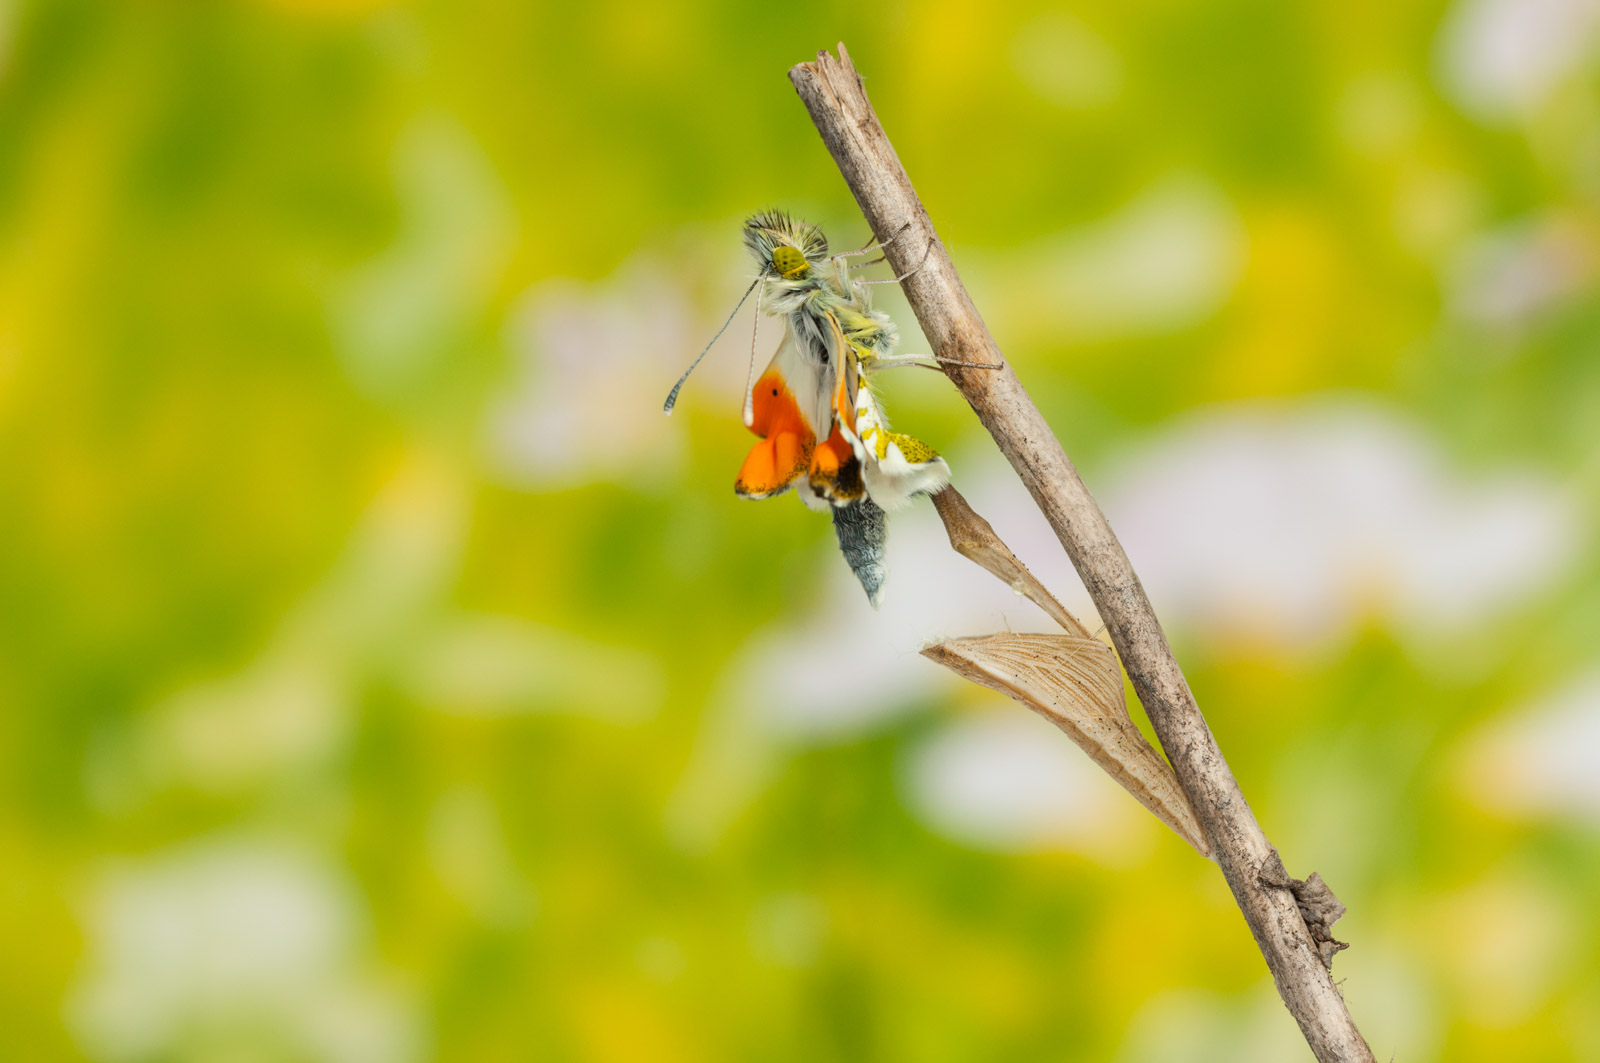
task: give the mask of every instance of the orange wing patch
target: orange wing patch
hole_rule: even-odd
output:
[[[782,493],[810,466],[815,449],[815,434],[778,370],[770,369],[755,383],[751,430],[763,439],[749,451],[736,479],[735,490],[740,497],[758,499]]]
[[[808,480],[814,493],[838,506],[859,500],[865,493],[861,464],[850,445],[836,426],[827,441],[815,447],[808,472]]]

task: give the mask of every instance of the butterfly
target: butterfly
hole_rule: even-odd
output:
[[[885,575],[886,511],[904,507],[918,494],[935,492],[949,482],[949,466],[932,448],[913,437],[890,431],[873,383],[875,374],[891,366],[929,363],[927,358],[897,354],[898,332],[890,317],[870,305],[870,282],[851,277],[846,259],[887,246],[879,245],[832,256],[820,228],[778,211],[765,211],[745,220],[743,242],[758,265],[758,274],[734,311],[755,291],[758,311],[782,318],[785,332],[767,369],[755,378],[754,349],[743,414],[744,424],[759,437],[735,475],[735,492],[742,498],[768,498],[793,489],[810,508],[831,513],[842,552],[875,608],[880,602]],[[704,355],[704,350],[673,388],[664,408],[669,415],[684,382]]]

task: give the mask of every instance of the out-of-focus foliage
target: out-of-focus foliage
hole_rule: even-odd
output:
[[[1448,3],[804,4],[41,1],[0,5],[0,953],[0,1058],[24,1060],[1115,1060],[1120,1062],[1309,1059],[1217,872],[1104,781],[1062,737],[987,691],[959,686],[913,652],[929,636],[1042,626],[1040,617],[945,548],[926,505],[893,518],[886,609],[874,615],[837,557],[828,523],[791,500],[737,502],[744,317],[665,420],[659,400],[744,288],[738,219],[773,204],[822,223],[841,247],[868,236],[783,73],[841,37],[990,325],[1122,533],[1258,816],[1297,874],[1319,869],[1350,907],[1335,975],[1383,1060],[1600,1060],[1600,548],[1600,8],[1585,0],[1452,0]],[[888,382],[891,413],[949,455],[958,485],[1077,610],[1093,612],[1045,527],[951,388],[910,370]],[[882,299],[919,346],[903,301]]]

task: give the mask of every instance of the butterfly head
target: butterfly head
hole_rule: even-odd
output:
[[[771,260],[772,267],[778,274],[786,279],[796,279],[804,275],[810,267],[803,254],[796,248],[786,245],[781,245],[773,249]]]
[[[760,265],[763,275],[773,275],[786,280],[801,280],[827,256],[828,246],[826,238],[818,227],[791,217],[784,212],[773,210],[756,214],[745,221],[744,240],[747,248]]]

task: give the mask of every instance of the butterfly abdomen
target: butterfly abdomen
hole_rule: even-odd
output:
[[[851,505],[834,509],[833,514],[834,527],[842,554],[861,584],[873,608],[879,607],[887,574],[886,563],[886,521],[884,511],[866,497]]]

